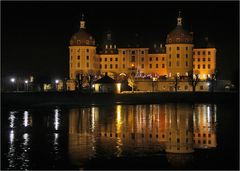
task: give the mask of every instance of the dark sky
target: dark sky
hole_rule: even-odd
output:
[[[104,32],[110,28],[115,36],[117,42],[127,42],[129,37],[137,32],[140,35],[147,41],[160,41],[165,42],[166,36],[176,25],[176,18],[180,9],[183,15],[184,28],[194,32],[194,40],[197,41],[206,36],[215,43],[217,50],[217,68],[222,79],[232,79],[238,75],[239,61],[239,5],[237,1],[235,2],[135,2],[36,2],[1,2],[1,45],[1,60],[2,76],[19,75],[33,75],[40,78],[62,78],[68,76],[68,46],[70,37],[78,30],[81,13],[85,14],[87,22],[86,25],[87,29],[95,38],[98,43]]]

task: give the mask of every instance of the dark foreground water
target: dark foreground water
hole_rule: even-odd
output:
[[[153,104],[151,105],[124,105],[91,107],[47,107],[23,109],[17,110],[2,108],[1,117],[1,169],[73,169],[239,169],[239,121],[238,116],[239,114],[237,105],[215,104]]]

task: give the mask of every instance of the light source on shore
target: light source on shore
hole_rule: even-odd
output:
[[[121,83],[117,83],[117,93],[121,93]]]
[[[11,78],[10,81],[13,83],[16,81],[15,78]]]
[[[28,84],[28,80],[25,80],[24,83],[27,84]]]
[[[57,80],[56,78],[55,83],[58,84],[59,82],[58,78]]]

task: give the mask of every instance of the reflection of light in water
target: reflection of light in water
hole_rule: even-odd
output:
[[[14,128],[15,114],[17,112],[10,112],[9,121],[10,119],[10,128]]]
[[[57,109],[54,110],[55,114],[55,118],[54,122],[55,130],[58,130],[59,126],[59,110]]]
[[[9,138],[10,136],[10,144],[12,144],[14,140],[14,130],[11,130],[10,133]]]
[[[217,112],[217,107],[218,106],[214,105],[214,121],[216,124],[217,120],[216,121],[217,118],[216,114]]]
[[[117,111],[116,123],[117,133],[120,133],[121,131],[121,123],[122,125],[121,118],[121,113],[122,107],[121,105],[117,105],[116,109]],[[118,157],[121,155],[122,151],[122,141],[120,137],[119,136],[116,140],[116,145],[117,143],[116,148],[117,148],[116,155]]]
[[[8,169],[14,168],[16,164],[15,161],[15,153],[14,138],[14,132],[15,131],[11,130],[9,136],[9,144],[10,144],[9,146],[8,153],[7,157],[9,162],[9,167]]]
[[[95,125],[95,109],[96,108],[92,107],[91,115],[92,119],[91,118],[91,123],[92,133],[94,131]]]
[[[28,118],[29,116],[28,111],[24,111],[23,125],[26,127],[28,126]]]
[[[54,145],[58,145],[58,140],[59,134],[58,133],[54,133]]]
[[[21,156],[21,160],[22,164],[20,167],[21,170],[27,170],[28,166],[29,168],[29,163],[28,150],[31,148],[28,148],[29,140],[29,135],[30,134],[26,133],[24,134],[23,135],[23,141],[24,139],[23,144],[23,152]]]

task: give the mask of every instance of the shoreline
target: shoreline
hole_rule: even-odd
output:
[[[91,93],[69,92],[12,92],[10,93],[1,93],[1,102],[2,106],[6,107],[19,106],[23,107],[26,106],[57,106],[85,106],[118,105],[122,105],[145,104],[171,103],[225,103],[227,104],[230,103],[234,104],[239,102],[239,92],[158,92],[136,93],[121,94],[103,93]]]

